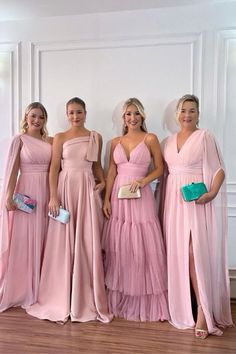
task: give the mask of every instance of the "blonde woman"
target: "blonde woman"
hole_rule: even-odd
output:
[[[174,326],[181,329],[188,329],[195,328],[195,337],[202,339],[207,338],[208,334],[221,335],[223,331],[218,327],[224,327],[232,325],[232,321],[230,309],[229,282],[227,271],[226,250],[226,235],[227,231],[226,212],[225,170],[219,149],[212,134],[206,130],[199,128],[199,101],[196,96],[187,94],[181,97],[177,105],[177,117],[180,127],[179,132],[167,138],[163,145],[163,155],[168,168],[168,174],[166,183],[163,226],[167,249],[168,289],[168,296],[171,321]],[[181,187],[194,183],[204,182],[208,190],[196,200],[186,202],[181,194]],[[194,319],[191,298],[191,285],[197,302],[197,308],[196,319]]]
[[[108,301],[110,310],[115,316],[137,321],[156,321],[168,319],[166,261],[163,240],[155,205],[154,198],[149,183],[163,174],[163,167],[162,158],[158,140],[156,135],[147,132],[145,122],[145,115],[143,106],[137,98],[130,98],[124,104],[122,117],[123,121],[123,135],[112,140],[110,160],[104,204],[103,209],[107,219],[103,233],[103,246],[105,253],[105,281],[107,288]],[[131,194],[131,199],[126,198],[122,191],[128,185],[128,194]],[[137,190],[141,193],[139,198],[132,198],[137,194]],[[152,160],[154,168],[148,170]],[[123,193],[124,199],[120,199]]]
[[[24,117],[21,122],[21,133],[13,138],[9,151],[6,169],[1,203],[0,236],[0,311],[3,311],[12,306],[20,306],[25,307],[37,301],[42,255],[48,220],[47,214],[49,195],[48,175],[51,156],[51,147],[52,139],[47,136],[47,131],[46,127],[47,119],[47,114],[46,110],[42,104],[38,102],[33,102],[26,109]],[[14,193],[18,193],[29,196],[32,199],[36,200],[37,205],[31,214],[18,210],[16,204],[13,199]]]

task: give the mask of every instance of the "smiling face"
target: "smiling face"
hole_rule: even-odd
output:
[[[67,116],[72,126],[79,127],[83,127],[84,125],[85,120],[86,116],[86,113],[84,109],[81,104],[76,103],[72,103],[68,105],[67,110]]]
[[[196,102],[188,101],[184,101],[179,107],[177,113],[177,119],[182,129],[195,130],[197,126],[198,122],[199,114]]]
[[[25,117],[25,121],[27,122],[28,128],[27,130],[30,131],[42,131],[44,125],[46,121],[46,119],[43,112],[40,108],[33,108],[27,113]]]
[[[136,130],[140,130],[142,125],[143,119],[138,109],[134,104],[128,106],[124,114],[124,122],[128,129]]]

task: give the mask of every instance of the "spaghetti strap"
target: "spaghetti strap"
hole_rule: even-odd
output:
[[[144,144],[146,139],[146,138],[148,135],[148,133],[146,133],[143,139]]]

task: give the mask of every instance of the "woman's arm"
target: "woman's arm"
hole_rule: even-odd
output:
[[[104,201],[103,210],[106,217],[109,218],[111,214],[111,207],[110,198],[113,186],[114,180],[117,174],[117,167],[114,160],[113,155],[114,149],[119,141],[119,138],[116,138],[112,140],[110,152],[110,157],[108,173],[106,183],[106,191]]]
[[[62,152],[62,148],[64,140],[64,138],[63,140],[64,134],[62,133],[58,133],[55,137],[53,141],[52,152],[52,157],[49,174],[50,199],[49,204],[49,212],[55,217],[59,215],[59,212],[60,202],[58,199],[58,193],[57,189],[58,185],[58,177],[61,165]]]
[[[149,133],[145,140],[145,142],[149,149],[153,160],[153,168],[149,174],[143,178],[139,180],[136,180],[132,182],[130,190],[134,193],[139,187],[143,187],[151,182],[155,179],[159,177],[163,174],[163,161],[159,142],[157,137],[155,134],[151,134]]]
[[[105,182],[103,170],[101,163],[101,159],[102,143],[102,138],[100,134],[98,134],[98,140],[99,144],[98,151],[98,159],[97,161],[93,163],[93,173],[96,180],[97,178],[98,182],[95,187],[95,191],[96,190],[102,191],[105,187]]]
[[[11,172],[7,188],[6,193],[6,207],[8,211],[11,211],[16,210],[16,206],[14,202],[13,201],[13,195],[14,193],[18,175],[20,163],[20,155],[21,145],[19,149],[20,150],[18,150],[14,164]]]
[[[211,186],[210,191],[202,195],[196,202],[196,204],[203,204],[207,203],[211,201],[216,197],[221,186],[225,178],[225,174],[222,168],[216,174],[213,180],[213,182]]]

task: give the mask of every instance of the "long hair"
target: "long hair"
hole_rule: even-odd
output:
[[[124,120],[125,113],[127,109],[130,105],[134,105],[137,109],[140,114],[142,119],[142,123],[140,127],[142,131],[147,132],[147,130],[145,122],[145,118],[146,118],[143,105],[142,104],[138,99],[134,97],[135,98],[130,98],[124,102],[122,113],[122,117]],[[128,130],[127,126],[123,123],[122,131],[122,135],[123,135],[127,134]]]
[[[48,136],[48,132],[46,127],[48,116],[47,112],[44,106],[39,102],[34,102],[30,104],[26,107],[26,108],[24,116],[21,121],[20,124],[20,132],[22,133],[26,133],[28,128],[28,124],[26,120],[27,116],[31,110],[37,108],[41,110],[44,117],[44,123],[42,128],[40,132],[43,139],[44,139]]]

